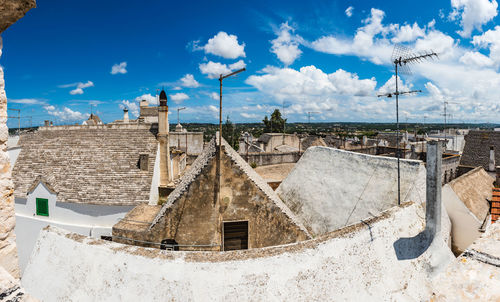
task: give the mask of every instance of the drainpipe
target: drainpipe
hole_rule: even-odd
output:
[[[426,168],[427,172],[426,179],[426,223],[425,232],[432,240],[436,234],[440,232],[441,226],[441,196],[442,174],[441,172],[442,168],[442,141],[429,141],[427,144],[427,153]]]

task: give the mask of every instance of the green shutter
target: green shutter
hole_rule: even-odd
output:
[[[36,214],[38,215],[45,216],[49,216],[48,199],[38,198],[36,198]]]

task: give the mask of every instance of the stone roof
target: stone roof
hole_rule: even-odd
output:
[[[156,134],[147,129],[119,129],[101,128],[96,129],[56,130],[48,131],[44,130],[20,136],[19,145],[22,149],[12,172],[16,197],[25,197],[34,184],[41,180],[46,184],[50,184],[51,189],[56,193],[58,202],[65,202],[112,205],[133,205],[148,202],[157,148]],[[149,160],[148,172],[140,170],[138,163],[140,154],[149,154]]]
[[[495,160],[497,164],[500,163],[500,131],[470,131],[465,137],[465,145],[460,163],[460,165],[471,166],[475,167],[482,166],[485,170],[489,169],[490,146],[494,146],[495,152]]]
[[[286,214],[307,236],[311,237],[308,231],[288,207],[283,202],[274,191],[267,183],[224,139],[221,140],[226,154],[250,179],[275,205],[280,208],[282,212]],[[168,196],[167,200],[155,219],[151,224],[150,229],[164,216],[168,208],[172,206],[187,190],[189,186],[196,178],[200,174],[203,169],[216,154],[217,142],[219,140],[214,137],[208,144],[201,155],[196,159],[191,168],[181,179],[181,181],[172,193]]]

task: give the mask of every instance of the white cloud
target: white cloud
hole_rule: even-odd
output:
[[[284,68],[268,67],[263,70],[264,75],[252,75],[246,81],[246,83],[253,86],[265,94],[271,96],[280,102],[285,100],[291,104],[290,110],[297,112],[307,109],[314,111],[323,111],[334,110],[338,105],[339,100],[347,97],[356,96],[367,96],[375,94],[376,80],[373,78],[360,80],[357,75],[340,69],[333,73],[328,74],[312,65],[295,70],[290,68]]]
[[[195,80],[194,76],[191,74],[186,74],[185,76],[180,79],[181,85],[184,87],[192,88],[196,88],[200,86],[200,84],[199,82]]]
[[[247,119],[256,119],[260,117],[261,116],[256,115],[258,114],[241,113],[240,114],[241,116]]]
[[[72,95],[77,95],[82,94],[84,93],[83,89],[90,87],[93,87],[94,85],[92,81],[88,81],[87,83],[78,82],[78,83],[64,85],[58,86],[64,88],[68,87],[72,87],[76,86],[77,87],[69,92]]]
[[[411,26],[407,24],[403,26],[400,27],[397,31],[396,36],[391,39],[392,42],[396,43],[400,43],[404,42],[413,41],[420,37],[423,37],[425,34],[425,28],[420,28],[416,22]]]
[[[497,14],[498,4],[496,0],[488,1],[490,0],[451,0],[451,5],[453,9],[449,16],[450,20],[460,19],[460,24],[463,30],[456,32],[464,38],[469,38],[474,28],[480,31],[482,30],[482,26],[492,20]]]
[[[208,107],[209,111],[211,111],[213,113],[218,113],[219,111],[219,110],[216,106],[212,105],[209,105]]]
[[[123,100],[120,105],[120,107],[121,109],[128,108],[130,113],[135,117],[138,117],[139,113],[139,107],[137,103],[137,102],[130,101],[126,100]]]
[[[202,47],[198,47],[195,43],[194,45],[194,49],[204,49],[205,53],[220,56],[224,58],[231,59],[235,59],[239,57],[245,57],[244,46],[245,48],[245,43],[239,44],[238,41],[238,37],[235,35],[229,35],[225,32],[221,31],[216,35],[213,38],[209,39],[206,45]]]
[[[119,74],[126,74],[127,72],[126,68],[127,66],[127,62],[122,62],[118,64],[114,64],[112,67],[111,72],[112,75]]]
[[[213,92],[210,94],[210,98],[214,100],[219,100],[219,94],[215,92]]]
[[[189,97],[187,94],[183,93],[175,93],[177,94],[170,95],[170,99],[176,103],[177,104],[179,104],[184,101],[190,98]]]
[[[237,69],[244,68],[246,65],[243,60],[240,60],[230,65],[222,64],[223,63],[209,61],[208,63],[203,63],[199,64],[199,69],[202,74],[206,74],[208,78],[214,79],[219,77],[222,74],[227,74]]]
[[[8,99],[8,103],[24,104],[29,105],[42,105],[47,103],[43,100],[32,98],[25,98],[23,99]]]
[[[353,11],[354,7],[353,6],[349,6],[345,11],[345,15],[346,13],[347,17],[351,17],[353,15]]]
[[[231,64],[228,66],[231,71],[239,69],[244,68],[246,67],[246,63],[242,60],[240,60],[236,62],[232,64]]]
[[[490,67],[494,65],[494,62],[489,57],[482,54],[478,52],[472,51],[468,51],[461,57],[460,57],[459,61],[464,64],[479,67]]]
[[[141,100],[145,100],[149,102],[147,103],[150,105],[157,105],[157,101],[156,96],[152,96],[151,94],[144,94],[135,98],[135,101],[140,102]]]
[[[489,30],[479,36],[474,36],[472,42],[476,46],[483,48],[489,48],[489,57],[495,64],[500,65],[500,26],[496,26],[493,30]]]
[[[395,91],[395,79],[396,79],[395,75],[392,75],[390,79],[381,87],[379,89],[377,93],[378,94],[383,94],[394,93]],[[398,90],[399,92],[403,92],[412,90],[413,85],[411,84],[405,83],[398,75]]]
[[[44,108],[47,112],[48,114],[53,116],[57,118],[62,121],[73,121],[82,120],[88,118],[89,114],[86,114],[88,113],[83,114],[80,112],[71,110],[71,109],[67,107],[63,107],[62,110],[59,110],[54,107],[55,106],[49,105],[48,106],[44,106]]]
[[[272,46],[270,51],[275,54],[279,60],[287,66],[292,64],[297,58],[299,58],[302,52],[299,48],[300,41],[303,39],[300,36],[293,34],[294,29],[286,23],[281,24],[280,28],[277,34],[277,38],[271,41]]]

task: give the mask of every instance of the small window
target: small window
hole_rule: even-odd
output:
[[[112,241],[112,236],[108,236],[102,235],[101,238],[103,240]]]
[[[48,199],[40,198],[36,198],[36,214],[42,216],[49,216]]]

